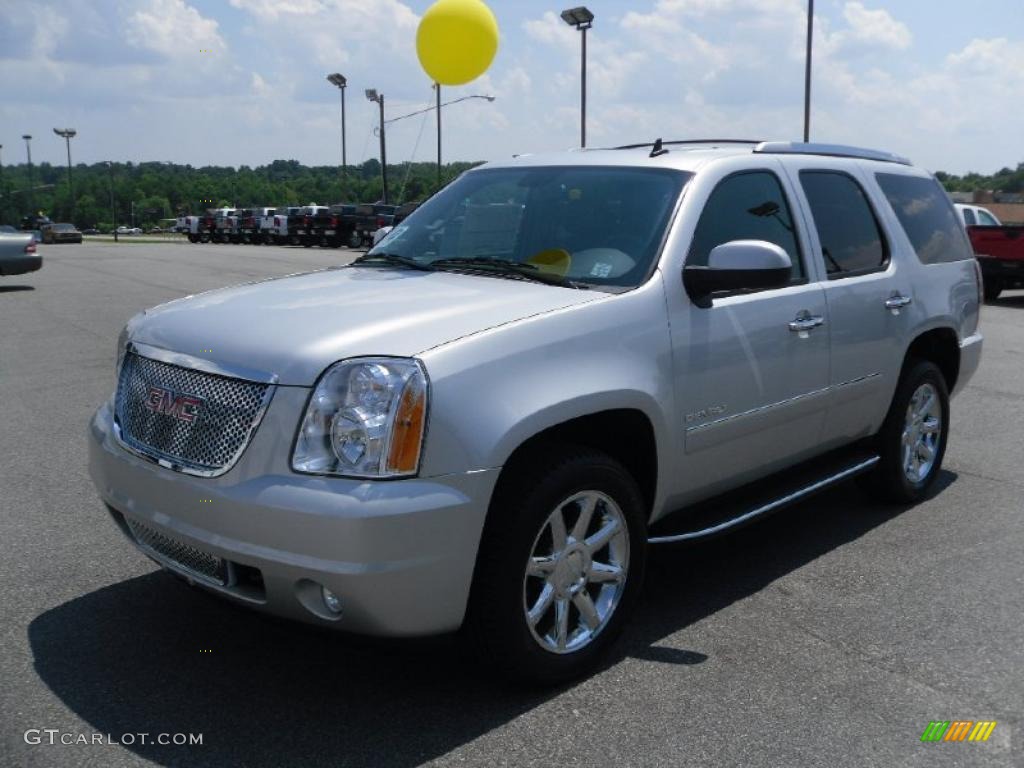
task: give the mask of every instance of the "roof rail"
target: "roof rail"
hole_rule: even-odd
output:
[[[690,145],[713,144],[746,144],[757,145],[764,144],[763,140],[735,139],[692,139],[690,140],[669,140],[654,142],[648,142],[618,146],[612,149],[637,149],[641,148],[654,147],[655,143],[659,143],[662,145]]]
[[[754,149],[754,153],[775,154],[800,154],[855,158],[910,165],[912,164],[908,158],[891,153],[877,150],[841,145],[817,143],[783,142],[761,142]]]

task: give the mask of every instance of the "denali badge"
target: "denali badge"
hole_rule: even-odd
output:
[[[178,420],[190,423],[194,422],[199,412],[203,400],[193,396],[177,393],[171,390],[156,386],[151,386],[148,391],[144,405],[148,409],[156,413],[173,417]]]

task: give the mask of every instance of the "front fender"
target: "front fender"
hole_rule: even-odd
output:
[[[659,272],[647,284],[629,293],[605,296],[595,301],[520,320],[436,347],[420,355],[431,379],[431,403],[422,470],[425,476],[501,467],[518,446],[541,431],[581,416],[613,409],[635,409],[645,414],[653,427],[660,466],[666,466],[672,443],[668,425],[674,423],[671,350],[666,308]]]

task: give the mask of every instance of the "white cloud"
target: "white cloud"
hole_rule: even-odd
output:
[[[893,18],[888,12],[882,9],[869,10],[860,2],[846,2],[843,11],[843,16],[849,26],[848,30],[840,33],[842,42],[854,42],[864,46],[886,48],[896,50],[906,50],[912,43],[912,35],[907,26]]]
[[[200,55],[220,57],[225,54],[226,43],[219,33],[217,21],[201,15],[197,9],[180,0],[148,0],[147,4],[130,15],[125,24],[126,39],[134,46],[150,50],[169,58],[178,59],[187,57],[195,59]]]

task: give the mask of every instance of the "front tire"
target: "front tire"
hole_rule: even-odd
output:
[[[942,372],[933,362],[921,360],[909,360],[906,365],[888,414],[876,438],[881,461],[866,479],[869,490],[884,501],[901,504],[913,504],[925,499],[939,475],[948,439],[950,409],[948,387]]]
[[[478,557],[466,624],[485,662],[509,678],[549,684],[568,680],[592,672],[617,637],[639,599],[646,560],[645,504],[636,483],[621,464],[603,453],[573,446],[553,446],[507,468],[494,495]]]

